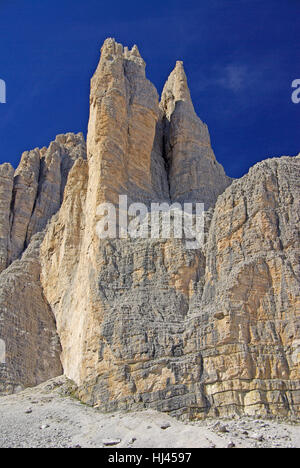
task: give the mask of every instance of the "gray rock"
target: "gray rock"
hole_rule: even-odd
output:
[[[104,446],[113,446],[117,445],[121,443],[121,439],[105,439],[102,441]]]

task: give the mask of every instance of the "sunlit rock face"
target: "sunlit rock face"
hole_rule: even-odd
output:
[[[207,209],[215,205],[217,197],[231,184],[231,179],[227,177],[222,166],[216,160],[211,144],[207,125],[202,122],[195,112],[182,62],[177,62],[175,68],[169,77],[164,87],[160,106],[164,113],[165,149],[165,155],[169,170],[170,196],[172,201],[181,203],[188,202],[199,202],[204,203]]]
[[[37,385],[51,378],[59,375],[63,372],[60,360],[61,347],[59,338],[56,329],[55,319],[52,310],[45,297],[40,281],[41,268],[39,258],[39,250],[44,233],[38,233],[32,240],[21,260],[14,261],[0,276],[0,336],[5,344],[5,353],[4,360],[0,362],[0,395],[13,393],[25,388]]]
[[[5,267],[21,255],[30,242],[32,236],[44,229],[47,223],[60,207],[68,174],[75,160],[81,157],[86,157],[86,147],[83,134],[70,134],[57,136],[55,141],[50,144],[49,148],[36,149],[24,152],[19,165],[15,172],[6,164],[0,166],[1,188],[1,202],[0,209],[5,219],[0,223],[6,233],[6,258]]]
[[[179,416],[198,417],[239,414],[299,416],[300,394],[299,359],[300,355],[299,270],[300,156],[269,159],[254,166],[243,178],[232,181],[217,161],[213,152],[207,127],[195,114],[182,62],[177,63],[164,88],[160,102],[156,89],[145,77],[145,64],[135,45],[131,50],[107,38],[102,48],[100,62],[91,82],[90,115],[86,148],[82,136],[60,136],[46,149],[25,153],[16,174],[9,165],[0,166],[0,248],[2,271],[0,282],[4,292],[0,297],[2,333],[7,333],[12,315],[11,305],[17,292],[11,285],[12,294],[8,300],[8,285],[16,277],[19,285],[30,283],[29,296],[22,296],[16,307],[20,330],[25,330],[24,317],[28,316],[32,299],[35,305],[30,314],[33,337],[24,342],[24,354],[35,364],[18,373],[20,363],[16,359],[14,373],[7,365],[0,380],[2,385],[10,379],[11,391],[18,385],[32,385],[62,371],[79,385],[78,395],[85,402],[105,410],[153,408]],[[98,208],[101,203],[118,204],[120,195],[127,195],[128,202],[143,203],[149,208],[152,202],[176,203],[199,202],[205,205],[204,243],[196,249],[189,249],[185,238],[121,238],[99,239],[96,226],[101,218]],[[51,349],[49,367],[42,367],[37,359],[34,346],[47,356],[45,344]],[[12,354],[20,339],[17,334],[9,344]],[[23,253],[23,257],[6,267]]]
[[[266,160],[254,166],[245,177],[236,181],[218,198],[205,247],[206,267],[202,297],[195,297],[196,302],[191,309],[194,315],[188,335],[187,353],[198,346],[203,358],[203,375],[202,379],[211,413],[226,415],[234,412],[252,414],[276,415],[299,414],[300,302],[300,249],[299,215],[300,189],[300,157],[284,157]]]

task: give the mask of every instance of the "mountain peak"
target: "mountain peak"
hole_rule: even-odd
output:
[[[164,110],[168,118],[174,110],[177,101],[181,101],[185,102],[189,104],[193,107],[192,101],[185,71],[184,66],[182,61],[177,61],[175,67],[169,76],[165,85],[163,89],[161,100],[161,106]]]

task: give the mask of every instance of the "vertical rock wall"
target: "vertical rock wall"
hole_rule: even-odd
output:
[[[182,65],[178,63],[165,87],[159,111],[157,107],[157,95],[144,76],[144,65],[135,47],[130,53],[112,40],[106,40],[99,66],[92,81],[88,149],[88,180],[80,185],[79,173],[71,177],[66,201],[49,228],[41,249],[43,288],[55,314],[63,348],[62,359],[65,373],[79,384],[79,395],[84,401],[108,410],[151,407],[177,415],[196,417],[231,413],[299,415],[299,356],[297,347],[299,332],[297,249],[299,245],[296,220],[289,215],[299,201],[297,174],[300,158],[275,159],[254,167],[247,176],[228,187],[231,182],[215,159],[206,126],[195,115]],[[183,240],[112,239],[100,241],[96,233],[97,207],[101,202],[117,202],[121,194],[127,194],[130,201],[149,203],[149,201],[197,201],[216,208],[211,221],[212,209],[206,213],[207,242],[201,250],[187,250]],[[70,200],[76,200],[76,217],[82,221],[80,230],[69,240],[72,231],[69,220],[74,218],[74,207]],[[73,245],[71,252],[77,252],[76,262],[65,254],[68,241]],[[289,249],[283,253],[284,232],[289,233]],[[278,290],[280,280],[285,282],[288,293]],[[68,284],[59,282],[62,276],[68,278]],[[166,179],[171,190],[166,194]],[[85,183],[87,188],[85,200],[83,189]],[[271,264],[278,265],[273,273]]]
[[[33,385],[62,371],[58,357],[61,345],[61,362],[65,374],[77,382],[81,400],[106,410],[153,408],[180,416],[199,417],[237,414],[299,416],[300,396],[299,247],[300,156],[276,158],[257,163],[241,180],[232,181],[215,159],[207,127],[195,114],[182,63],[177,63],[164,88],[160,105],[156,91],[145,75],[145,64],[136,46],[129,50],[109,38],[103,45],[100,62],[91,83],[90,112],[86,159],[83,137],[70,134],[58,136],[49,148],[25,153],[15,174],[9,165],[0,166],[0,268],[5,269],[0,276],[0,338],[5,335],[8,345],[8,364],[1,368],[0,391],[13,391],[19,385]],[[118,204],[120,195],[127,195],[129,203],[174,202],[205,202],[205,243],[198,250],[189,250],[184,239],[141,239],[99,239],[96,227],[101,217],[98,208],[101,203]]]
[[[41,268],[40,263],[40,246],[44,235],[43,231],[51,217],[59,210],[69,172],[76,160],[86,158],[86,148],[83,134],[75,134],[59,135],[49,148],[37,149],[24,153],[16,171],[8,164],[0,165],[0,315],[0,339],[5,342],[6,354],[6,362],[0,365],[0,393],[10,393],[22,388],[36,385],[63,372],[60,359],[61,349],[54,314],[44,294],[40,281]]]

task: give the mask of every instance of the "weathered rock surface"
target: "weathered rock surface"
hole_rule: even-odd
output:
[[[43,293],[44,307],[49,307],[54,315],[62,349],[61,360],[65,374],[76,382],[81,400],[105,410],[153,408],[173,415],[202,418],[208,415],[228,416],[234,414],[300,416],[300,398],[299,248],[300,156],[269,159],[256,165],[241,179],[232,182],[215,159],[207,128],[195,114],[182,64],[178,62],[165,86],[160,105],[155,87],[145,78],[145,65],[136,47],[130,51],[109,38],[104,44],[100,62],[91,83],[91,104],[86,160],[84,143],[68,136],[59,136],[49,149],[40,151],[38,174],[36,178],[36,153],[25,154],[17,174],[12,205],[21,216],[12,216],[12,245],[15,252],[29,245],[24,258],[31,249],[33,234],[42,230],[50,219],[40,249],[40,280],[35,276],[36,288]],[[188,249],[185,239],[145,239],[139,238],[99,239],[96,226],[101,217],[97,207],[104,202],[118,203],[120,195],[127,195],[130,202],[205,202],[205,244],[196,250]],[[1,246],[7,243],[7,217],[2,215]],[[0,199],[7,203],[10,184],[0,192]],[[14,262],[0,277],[0,287],[3,278],[20,263]]]
[[[299,219],[291,213],[298,213],[297,205],[300,198],[299,174],[300,158],[280,158],[266,161],[257,165],[242,179],[233,183],[218,200],[209,232],[208,240],[203,251],[186,250],[184,242],[176,239],[163,240],[118,240],[102,241],[97,258],[97,265],[83,286],[78,270],[72,277],[73,266],[70,262],[71,286],[62,285],[64,300],[59,303],[61,270],[65,272],[69,261],[57,267],[65,241],[57,237],[54,250],[51,242],[59,224],[53,224],[43,244],[42,252],[45,294],[49,298],[58,319],[58,329],[64,350],[63,361],[65,372],[80,384],[79,395],[84,401],[107,410],[150,407],[176,415],[184,413],[193,417],[202,417],[206,415],[254,414],[291,416],[299,413]],[[89,309],[82,308],[84,303],[89,290]],[[73,217],[62,209],[60,213],[67,220]]]
[[[82,404],[68,395],[74,394],[74,384],[62,376],[46,382],[35,388],[26,390],[16,395],[9,395],[0,399],[0,448],[99,448],[110,446],[116,449],[114,453],[116,461],[119,449],[156,448],[227,448],[231,442],[238,448],[300,448],[300,428],[299,424],[246,417],[218,422],[211,420],[192,422],[183,422],[164,414],[151,410],[126,413],[120,412],[107,414]],[[140,466],[136,456],[129,452],[127,462],[134,465]],[[222,426],[226,428],[226,432],[222,432]],[[106,451],[102,455],[107,458]]]
[[[0,165],[0,274],[8,265],[8,254],[10,238],[10,208],[12,196],[13,183],[14,171],[13,167],[9,164],[5,163],[6,164]]]
[[[86,148],[84,139],[82,134],[75,135],[69,132],[69,134],[57,136],[55,142],[51,143],[48,149],[43,149],[41,153],[39,187],[34,209],[28,226],[26,238],[26,244],[28,245],[32,236],[37,232],[41,231],[46,225],[49,219],[57,212],[61,205],[63,198],[65,186],[67,182],[68,174],[74,163],[79,158],[86,158]]]
[[[86,223],[86,199],[88,179],[88,170],[87,161],[80,158],[76,162],[70,172],[68,181],[65,190],[65,196],[61,209],[50,225],[41,248],[41,256],[42,272],[41,279],[45,295],[52,306],[57,322],[57,328],[60,332],[60,339],[63,344],[61,358],[64,370],[78,381],[80,372],[83,365],[82,361],[86,363],[86,346],[90,349],[90,342],[86,337],[87,330],[94,325],[95,329],[89,331],[96,334],[98,326],[93,314],[89,315],[90,295],[90,283],[94,284],[92,275],[87,282],[84,276],[90,267],[90,260],[84,244],[84,231]]]
[[[182,62],[177,62],[175,68],[169,77],[164,87],[160,105],[164,112],[165,154],[169,169],[170,196],[172,201],[182,203],[187,202],[204,203],[206,209],[214,206],[218,196],[229,186],[232,180],[226,176],[223,168],[216,160],[211,144],[207,125],[202,122],[196,114],[191,98]]]
[[[60,207],[67,178],[68,173],[74,162],[79,157],[86,157],[86,151],[84,139],[82,134],[75,135],[70,133],[69,134],[57,136],[56,141],[50,144],[49,148],[37,149],[24,153],[18,168],[15,173],[12,206],[11,208],[10,263],[19,257],[29,243],[32,235],[43,230],[49,220],[57,211]]]
[[[43,230],[51,218],[60,208],[69,171],[78,159],[86,158],[86,145],[82,134],[75,135],[70,133],[65,135],[59,135],[49,148],[37,149],[24,153],[15,174],[13,168],[7,164],[0,166],[0,259],[0,317],[0,337],[6,344],[6,363],[1,365],[0,382],[0,393],[6,393],[25,386],[33,386],[61,373],[60,350],[59,339],[57,335],[54,315],[44,296],[40,281],[40,269],[39,252],[42,236],[35,238],[35,234]]]
[[[93,196],[97,203],[108,201],[117,204],[120,194],[128,195],[129,199],[135,202],[141,200],[145,202],[168,198],[167,174],[164,169],[162,155],[158,155],[157,147],[160,143],[155,140],[156,128],[160,116],[158,96],[156,89],[145,76],[145,64],[136,46],[129,50],[111,39],[107,39],[103,45],[100,62],[91,82],[90,111],[90,116],[87,141],[90,177],[90,183],[93,187]]]
[[[49,375],[55,377],[63,373],[60,361],[60,344],[56,329],[55,320],[51,309],[44,296],[40,281],[39,247],[43,237],[42,232],[35,237],[21,259],[16,261],[0,275],[0,337],[5,341],[6,355],[5,363],[0,363],[0,394],[11,393],[25,387],[38,385],[48,379]]]
[[[27,230],[30,220],[37,194],[39,178],[40,164],[40,153],[38,149],[23,153],[20,163],[15,173],[14,182],[11,219],[11,232],[10,255],[9,257],[10,263],[19,257],[24,250]]]
[[[238,413],[242,410],[249,414],[299,414],[300,380],[299,368],[300,364],[300,221],[300,156],[292,158],[285,157],[266,160],[254,166],[245,177],[234,182],[218,199],[214,213],[205,252],[206,258],[205,284],[201,302],[196,296],[191,308],[191,321],[186,350],[189,354],[197,345],[203,357],[203,373],[202,380],[210,411],[216,409],[218,414]]]
[[[150,407],[175,414],[184,414],[200,417],[210,414],[229,414],[236,412],[275,414],[298,414],[299,370],[299,357],[296,349],[298,336],[297,287],[299,283],[296,254],[299,243],[297,235],[297,220],[290,217],[286,205],[293,211],[299,200],[298,158],[285,158],[257,165],[242,179],[233,183],[217,201],[207,243],[201,251],[186,250],[184,240],[170,239],[166,240],[126,239],[100,241],[96,236],[97,206],[102,201],[117,201],[117,196],[126,193],[135,201],[146,201],[151,189],[135,190],[118,165],[118,175],[109,169],[106,150],[109,146],[107,138],[120,129],[118,112],[105,114],[102,101],[95,101],[94,92],[109,99],[109,109],[117,109],[117,103],[107,91],[107,82],[114,81],[115,66],[124,82],[124,60],[122,48],[109,40],[104,47],[99,69],[96,73],[97,87],[92,81],[92,106],[88,140],[88,156],[89,176],[85,209],[83,202],[77,203],[77,214],[84,223],[80,235],[76,234],[77,246],[71,251],[78,252],[76,268],[61,252],[61,246],[65,246],[69,233],[69,220],[75,216],[64,203],[57,220],[53,222],[42,246],[43,283],[45,294],[52,306],[58,322],[58,332],[62,340],[62,360],[65,373],[79,384],[79,395],[84,401],[108,410]],[[157,129],[166,117],[172,121],[178,102],[187,104],[178,120],[189,128],[188,121],[193,118],[198,129],[195,133],[197,142],[195,150],[191,149],[192,158],[204,168],[217,166],[211,176],[217,185],[211,192],[209,184],[212,178],[206,174],[206,186],[198,178],[197,193],[188,191],[188,184],[182,184],[184,201],[205,201],[207,206],[214,205],[222,183],[224,188],[231,182],[216,164],[209,165],[214,159],[205,127],[194,114],[181,63],[165,87],[162,104],[168,89],[173,89],[174,101],[168,103],[158,117]],[[290,238],[289,254],[293,260],[294,273],[284,280],[290,285],[287,302],[284,291],[279,301],[271,275],[263,287],[260,270],[261,260],[271,251],[274,263],[283,262],[282,278],[290,267],[282,252],[283,225]],[[264,238],[256,234],[258,220],[266,214],[271,217],[270,226],[279,230],[271,248],[266,250]],[[246,231],[235,258],[230,242],[231,231],[236,232],[237,228]],[[175,121],[174,130],[179,136],[186,135],[185,147],[193,137]],[[229,235],[223,251],[219,253],[219,243],[215,240],[217,233]],[[78,200],[79,192],[70,181],[67,198]],[[170,158],[184,165],[186,159],[180,151],[174,156],[175,143]],[[239,286],[231,275],[238,270],[246,286]],[[242,296],[239,303],[226,288],[228,284]],[[286,314],[286,322],[282,321],[278,307],[280,301]],[[268,187],[267,171],[273,174],[274,186]],[[265,311],[265,317],[258,321],[258,305]],[[290,338],[284,342],[281,327],[289,331]],[[60,286],[60,278],[65,275],[69,284]],[[166,144],[166,129],[159,129],[164,135],[161,149]],[[175,202],[178,182],[174,177],[175,195],[170,196]],[[54,233],[58,231],[62,234],[53,244]],[[198,152],[203,141],[206,153]],[[229,207],[223,205],[228,196],[231,201]],[[278,228],[278,216],[282,216],[282,226]],[[285,373],[280,370],[283,362],[287,365]],[[151,137],[147,152],[148,156],[153,142]],[[123,162],[129,153],[122,151]],[[246,212],[243,203],[252,208]],[[252,248],[259,253],[253,258]],[[122,107],[125,92],[122,87]],[[266,203],[260,206],[260,196]],[[255,284],[261,285],[251,293]],[[168,180],[172,182],[172,168]]]

